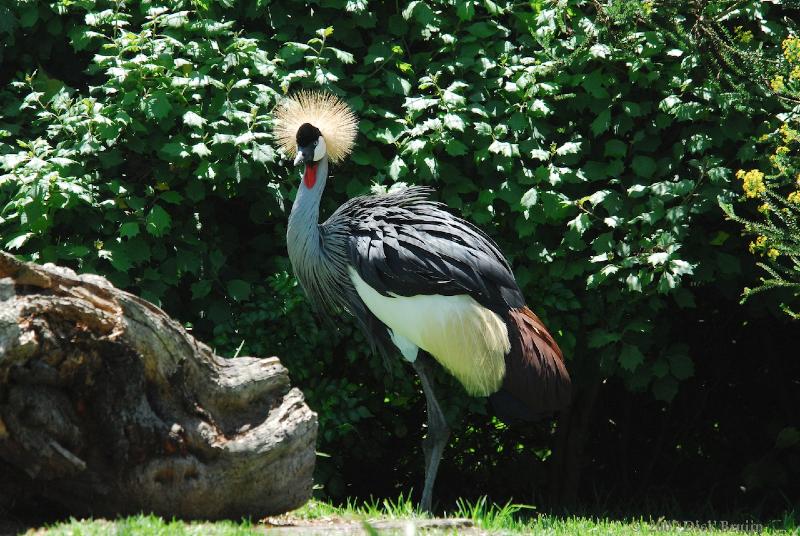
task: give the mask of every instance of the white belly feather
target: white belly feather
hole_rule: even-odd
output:
[[[393,331],[395,344],[399,340],[405,344],[397,344],[408,359],[411,354],[407,344],[401,337],[431,354],[439,363],[459,380],[470,395],[486,396],[500,389],[505,373],[505,356],[511,349],[506,325],[499,315],[482,306],[468,295],[446,296],[442,295],[384,296],[368,285],[354,269],[349,268],[350,277],[358,294],[373,314]]]

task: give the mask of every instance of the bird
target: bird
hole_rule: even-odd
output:
[[[457,379],[469,395],[489,397],[496,414],[505,419],[527,421],[564,410],[569,405],[571,384],[561,349],[538,316],[528,307],[509,264],[494,241],[475,225],[451,213],[445,205],[431,200],[433,189],[422,186],[411,186],[392,193],[355,197],[342,204],[323,223],[319,223],[320,202],[329,177],[329,165],[341,163],[353,149],[359,122],[348,105],[337,96],[325,91],[302,91],[279,101],[273,116],[273,136],[278,145],[304,169],[287,223],[287,251],[295,276],[313,308],[329,318],[341,314],[351,314],[376,353],[408,361],[418,375],[426,401],[427,428],[423,443],[425,474],[419,508],[431,512],[434,483],[451,432],[436,395],[432,373],[438,365]]]

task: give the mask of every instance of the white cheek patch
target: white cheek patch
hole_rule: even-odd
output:
[[[324,138],[320,136],[314,151],[314,155],[313,157],[314,161],[319,161],[325,156],[326,152],[326,146]]]

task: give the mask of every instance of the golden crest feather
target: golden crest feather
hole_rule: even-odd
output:
[[[278,145],[292,157],[297,153],[296,138],[297,131],[302,124],[309,123],[320,130],[325,140],[329,160],[334,163],[342,161],[351,151],[358,129],[358,121],[348,105],[332,94],[318,91],[302,91],[290,97],[283,99],[275,109],[273,132]]]

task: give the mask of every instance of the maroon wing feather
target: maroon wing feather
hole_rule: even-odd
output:
[[[506,358],[506,373],[503,388],[525,405],[530,412],[530,417],[562,410],[569,405],[571,394],[571,382],[563,361],[563,355],[558,345],[539,318],[527,307],[510,309],[507,319],[512,348]]]

